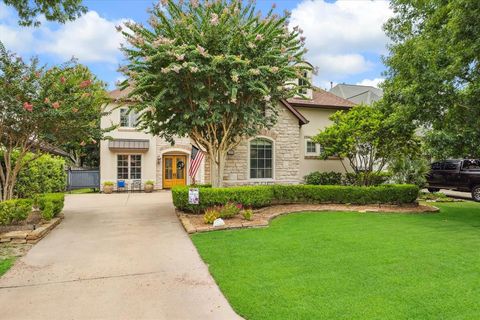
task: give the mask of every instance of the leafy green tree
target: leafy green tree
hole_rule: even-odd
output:
[[[121,31],[131,45],[123,49],[129,63],[122,68],[127,78],[122,87],[133,86],[133,90],[129,96],[133,101],[132,107],[142,114],[140,121],[142,127],[173,142],[175,136],[187,136],[207,152],[211,161],[213,186],[221,186],[226,153],[236,147],[243,138],[253,136],[263,128],[271,128],[276,122],[278,114],[277,108],[279,100],[291,97],[310,85],[303,76],[304,72],[312,68],[306,64],[302,64],[304,52],[304,38],[300,36],[301,30],[297,28],[289,30],[287,26],[287,15],[280,17],[274,14],[272,9],[264,16],[256,13],[253,1],[246,4],[239,0],[193,1],[188,2],[162,1],[163,5],[153,8],[148,27],[134,23],[127,23],[127,30]],[[303,77],[305,83],[301,87],[291,80]]]
[[[395,14],[384,26],[385,30],[391,41],[389,56],[384,60],[388,68],[386,74],[387,78],[384,83],[384,105],[386,110],[396,114],[399,125],[420,127],[428,136],[426,140],[432,153],[444,157],[480,157],[480,109],[478,105],[480,98],[480,18],[480,2],[468,0],[432,0],[418,1],[392,0],[391,5]]]
[[[79,17],[87,11],[86,7],[82,5],[82,0],[2,0],[6,5],[14,8],[18,14],[19,18],[19,24],[23,26],[39,26],[40,22],[38,19],[39,15],[43,15],[47,21],[57,21],[61,23],[64,23],[68,21],[74,20]]]
[[[95,78],[88,68],[73,61],[48,69],[44,67],[38,67],[38,59],[33,59],[27,64],[19,57],[7,51],[0,42],[0,149],[4,155],[0,165],[1,199],[6,200],[12,198],[15,184],[20,170],[31,161],[41,156],[43,151],[53,146],[61,146],[68,142],[87,143],[102,133],[97,120],[102,114],[102,107],[108,100],[104,83]],[[36,153],[33,157],[27,156],[29,152]]]
[[[333,156],[337,156],[341,158],[343,163],[344,159],[348,159],[348,164],[358,176],[362,177],[364,185],[370,185],[374,176],[376,176],[382,171],[389,160],[400,155],[407,153],[415,152],[419,147],[418,142],[412,131],[399,131],[392,122],[390,118],[382,112],[379,108],[365,105],[357,105],[349,111],[339,111],[333,114],[329,119],[334,123],[323,130],[312,139],[322,146],[321,158],[327,158]],[[345,170],[347,171],[347,167],[344,163]]]

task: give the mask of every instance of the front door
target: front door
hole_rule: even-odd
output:
[[[186,185],[186,156],[180,155],[167,155],[163,157],[163,188],[171,188],[177,185]]]

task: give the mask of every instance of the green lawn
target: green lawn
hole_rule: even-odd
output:
[[[210,271],[235,310],[248,319],[478,319],[480,314],[480,204],[466,202],[441,204],[441,214],[414,214],[305,213],[288,215],[274,220],[269,228],[210,232],[193,235],[193,240],[203,258],[209,265]]]
[[[6,259],[0,259],[0,277],[9,270],[11,266],[12,266],[14,262],[14,258],[10,258]]]

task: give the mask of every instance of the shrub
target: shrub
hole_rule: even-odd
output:
[[[20,198],[29,198],[37,194],[59,192],[65,191],[66,183],[65,160],[59,157],[49,155],[45,154],[29,163],[23,168],[20,170],[14,190],[15,195]],[[28,157],[33,157],[33,154],[26,156]]]
[[[234,203],[232,202],[227,202],[220,210],[220,217],[224,219],[226,219],[231,218],[240,213],[242,206]]]
[[[193,184],[189,186],[192,188],[211,188],[212,186],[212,184]]]
[[[36,200],[38,208],[42,211],[42,219],[49,220],[56,216],[63,210],[64,204],[64,198],[65,198],[64,194],[43,194]]]
[[[251,209],[245,209],[241,211],[241,213],[242,217],[246,220],[252,220],[253,216],[253,210]]]
[[[273,199],[273,191],[271,187],[265,186],[249,186],[220,188],[199,188],[199,193],[200,203],[197,205],[188,203],[188,186],[177,186],[172,189],[172,196],[175,207],[180,210],[198,213],[202,212],[206,209],[218,205],[223,205],[230,201],[236,203],[240,203],[245,206],[256,208],[270,205]]]
[[[105,181],[104,183],[103,181],[103,186],[114,186],[114,182],[110,181]]]
[[[217,205],[223,205],[229,202],[241,203],[246,206],[255,208],[267,206],[273,203],[340,203],[363,204],[405,204],[415,202],[419,192],[418,186],[412,185],[385,185],[365,187],[355,186],[325,186],[303,185],[273,185],[271,186],[233,187],[225,188],[200,188],[200,203],[197,205],[188,204],[188,187],[175,187],[172,192],[173,200],[175,207],[181,210],[199,213],[208,208]]]
[[[213,207],[206,210],[205,211],[203,219],[206,224],[213,224],[214,221],[220,217],[220,212],[218,208],[217,207]]]
[[[9,200],[0,202],[0,225],[6,225],[15,224],[26,219],[32,210],[32,205],[33,201],[29,199],[16,199],[14,200]]]
[[[321,172],[317,171],[309,174],[304,177],[305,181],[306,184],[311,185],[341,185],[342,183],[342,174],[338,172]]]
[[[402,157],[392,159],[389,163],[388,169],[391,175],[391,181],[394,183],[402,183],[415,184],[421,188],[425,187],[427,181],[426,177],[430,170],[430,166],[428,161],[424,158]]]
[[[399,204],[412,203],[416,200],[419,190],[417,186],[409,185],[386,185],[366,187],[352,186],[321,186],[299,185],[276,185],[272,187],[274,191],[274,196],[278,203],[340,203],[363,204],[377,204],[381,203],[388,204]]]
[[[154,181],[152,180],[147,180],[145,183],[145,185],[154,185]]]
[[[362,173],[345,173],[343,180],[343,184],[349,186],[363,186],[367,184],[365,184],[366,178],[366,173],[360,172]],[[368,174],[368,186],[377,186],[386,183],[389,179],[391,175],[387,172],[383,172],[377,173],[372,172]]]

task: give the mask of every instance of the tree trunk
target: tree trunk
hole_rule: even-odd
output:
[[[209,152],[211,164],[211,179],[212,187],[222,187],[223,185],[223,180],[224,170],[226,157],[226,153],[227,152],[216,149],[217,150],[212,150]]]

